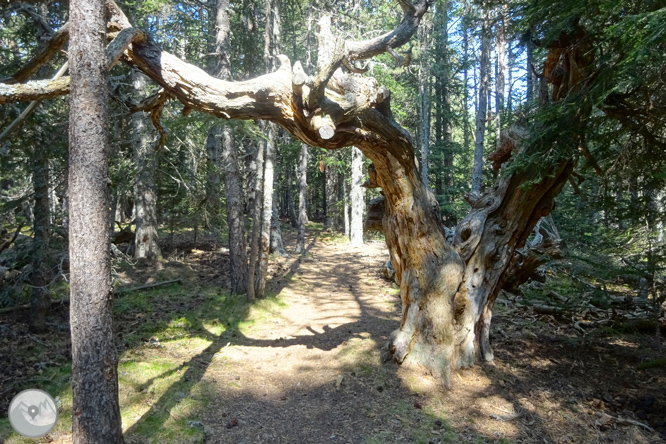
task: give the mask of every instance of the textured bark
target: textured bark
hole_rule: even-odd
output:
[[[480,63],[479,74],[478,105],[476,112],[476,126],[474,158],[470,196],[475,199],[480,198],[483,176],[483,158],[488,101],[488,97],[490,90],[490,46],[491,42],[490,33],[490,24],[489,11],[485,8],[483,11],[481,38]]]
[[[303,143],[301,145],[301,153],[299,161],[299,174],[298,178],[299,184],[299,203],[298,224],[297,247],[296,251],[299,255],[305,253],[305,226],[308,221],[307,210],[307,166],[309,155],[309,149],[307,144]]]
[[[419,146],[421,153],[421,177],[424,184],[428,187],[429,181],[429,167],[430,145],[430,111],[431,106],[430,101],[430,67],[428,62],[429,38],[428,26],[421,26],[422,32],[422,37],[423,53],[420,62],[418,74],[419,90],[420,101],[419,102]]]
[[[262,217],[263,197],[263,170],[265,146],[261,142],[257,147],[257,151],[255,155],[255,162],[256,166],[255,179],[253,186],[255,199],[252,211],[252,227],[250,245],[250,251],[248,273],[246,289],[248,301],[253,302],[256,298],[256,280],[260,251]]]
[[[499,14],[499,18],[496,24],[496,33],[495,44],[496,60],[495,83],[495,119],[496,143],[498,147],[502,141],[500,136],[502,123],[502,114],[504,110],[505,80],[506,64],[506,47],[505,26],[507,5],[503,3],[498,7]]]
[[[260,246],[257,271],[255,281],[255,296],[258,298],[264,298],[270,248],[271,222],[273,211],[273,198],[274,164],[276,156],[276,129],[272,123],[267,124],[266,136],[267,136],[263,178],[263,200],[261,213],[260,232]]]
[[[270,227],[270,253],[280,256],[288,256],[282,239],[279,218],[279,214],[277,202],[277,191],[274,190],[272,204],[272,213]]]
[[[363,210],[365,206],[364,198],[366,193],[362,186],[363,168],[363,160],[361,151],[357,147],[352,147],[351,184],[351,213],[350,238],[352,246],[360,248],[363,244]]]
[[[73,443],[123,443],[118,394],[117,360],[112,327],[112,293],[108,229],[109,183],[107,160],[107,65],[104,34],[105,24],[104,3],[100,0],[70,0],[70,18],[72,27],[69,50],[69,58],[72,86],[70,95],[69,172],[70,217],[69,246],[70,272],[70,318],[72,347]]]
[[[32,292],[30,312],[30,330],[38,333],[46,330],[46,317],[50,304],[50,292],[47,286],[50,281],[49,250],[50,226],[49,177],[48,150],[47,145],[35,148],[33,166],[34,214],[32,272],[31,278]]]
[[[243,198],[233,136],[231,128],[225,126],[222,130],[222,146],[221,161],[225,176],[225,191],[227,210],[227,221],[229,233],[230,275],[231,280],[230,285],[232,293],[239,294],[244,293],[246,289],[248,272],[247,267],[247,256],[243,217]]]
[[[158,241],[157,201],[155,175],[157,168],[157,162],[154,138],[151,133],[153,129],[144,112],[137,112],[132,115],[132,126],[134,138],[132,142],[136,172],[135,176],[134,191],[135,215],[136,226],[134,255],[136,259],[160,260],[162,257]],[[146,87],[145,76],[138,72],[133,72],[132,80],[135,90],[139,92],[144,91]]]
[[[220,175],[221,167],[222,135],[222,130],[220,126],[214,125],[209,130],[206,139],[206,153],[208,161],[206,167],[206,205],[210,218],[209,224],[214,227],[219,227],[219,219],[221,208],[221,179]]]
[[[336,166],[330,161],[325,164],[325,223],[324,225],[326,229],[335,230],[338,226],[338,214],[336,206],[337,202],[337,181],[338,175]]]
[[[486,360],[492,360],[492,353],[488,339],[488,330],[492,313],[492,306],[499,291],[504,285],[503,280],[517,250],[523,246],[539,219],[552,211],[555,196],[560,192],[572,170],[573,164],[572,159],[563,159],[543,173],[536,168],[529,168],[511,173],[500,178],[496,185],[476,201],[472,201],[472,210],[456,227],[454,246],[466,264],[463,280],[455,302],[456,324],[456,342],[459,346],[457,366],[468,367],[474,363],[478,354]],[[529,154],[524,151],[538,149],[522,143],[527,134],[525,129],[514,127],[509,135],[515,142],[518,153]]]

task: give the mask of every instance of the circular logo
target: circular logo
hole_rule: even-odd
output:
[[[16,432],[25,437],[32,438],[38,438],[43,436],[50,432],[54,427],[58,418],[58,409],[55,401],[47,392],[36,389],[29,389],[21,392],[14,397],[9,407],[9,420],[11,425]]]

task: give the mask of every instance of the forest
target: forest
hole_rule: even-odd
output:
[[[666,2],[655,0],[5,0],[0,7],[0,444],[37,442],[20,428],[37,424],[44,407],[13,410],[24,390],[39,389],[51,395],[57,415],[38,441],[57,443],[666,443],[666,242]]]

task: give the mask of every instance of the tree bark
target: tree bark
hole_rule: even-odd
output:
[[[430,98],[430,66],[428,62],[429,54],[429,36],[427,25],[421,27],[422,31],[422,51],[418,74],[420,103],[419,104],[419,145],[421,152],[421,174],[422,180],[427,187],[429,184],[429,167],[430,145],[430,113],[431,109]]]
[[[490,31],[490,19],[488,9],[484,9],[481,25],[482,28],[480,56],[478,102],[478,106],[476,110],[476,128],[474,158],[470,196],[475,199],[480,198],[483,178],[483,163],[484,145],[486,125],[488,101],[488,96],[490,89],[490,46],[491,42]]]
[[[363,210],[365,206],[364,197],[365,191],[362,185],[363,169],[363,160],[361,151],[356,147],[352,147],[351,184],[351,216],[350,235],[351,245],[355,247],[359,247],[363,246]]]
[[[504,111],[505,82],[506,62],[506,48],[505,27],[507,4],[501,3],[498,7],[498,13],[499,17],[496,26],[495,52],[496,52],[495,99],[495,120],[496,144],[499,148],[501,141],[500,135],[502,127],[502,115]]]
[[[274,167],[277,146],[275,141],[276,137],[276,129],[270,122],[267,125],[266,137],[267,136],[263,178],[263,199],[260,226],[260,245],[258,261],[258,268],[255,281],[255,294],[257,298],[264,298],[267,273],[268,269],[268,260],[270,251],[271,222],[273,211],[273,197]]]
[[[69,171],[70,219],[69,243],[70,275],[70,317],[72,348],[73,442],[77,444],[123,443],[120,411],[118,397],[117,360],[112,327],[112,307],[113,295],[111,283],[110,255],[108,231],[109,183],[107,160],[108,113],[107,108],[107,63],[104,30],[106,26],[103,0],[70,0],[71,39],[68,52],[72,84],[70,96]]]
[[[255,199],[253,207],[252,220],[252,229],[251,233],[249,265],[248,270],[247,295],[248,301],[252,302],[257,298],[256,291],[256,276],[260,259],[262,215],[263,199],[263,187],[264,183],[263,176],[263,171],[265,144],[263,141],[257,145],[257,151],[255,155],[256,171],[255,175],[254,192]]]
[[[134,137],[132,142],[136,172],[135,177],[134,190],[135,218],[136,224],[134,257],[138,259],[161,260],[162,256],[158,243],[157,199],[156,192],[155,173],[157,169],[157,158],[153,139],[149,132],[153,126],[148,123],[144,112],[137,112],[132,115],[132,122]],[[143,92],[146,88],[145,76],[139,72],[133,71],[132,76],[133,86],[137,92]]]
[[[338,223],[337,210],[336,206],[337,202],[337,179],[338,175],[336,166],[333,162],[334,158],[328,157],[325,166],[325,223],[324,225],[326,229],[333,230],[337,229]]]
[[[297,247],[296,252],[299,254],[305,254],[305,226],[308,221],[307,210],[307,166],[309,155],[309,149],[307,144],[303,143],[301,145],[301,152],[299,162],[299,173],[298,177],[299,183],[299,203],[298,224]]]
[[[277,191],[274,190],[272,202],[272,213],[270,227],[270,253],[280,256],[288,256],[281,236],[281,232],[278,207],[277,202]]]

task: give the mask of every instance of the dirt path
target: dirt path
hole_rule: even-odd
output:
[[[209,425],[207,443],[279,443],[364,442],[376,436],[376,442],[386,442],[386,420],[392,425],[395,418],[379,418],[382,413],[378,409],[393,392],[388,376],[379,366],[379,348],[398,324],[396,308],[397,296],[386,291],[392,286],[380,278],[378,271],[387,254],[379,244],[368,245],[362,249],[353,249],[345,243],[313,242],[307,256],[302,259],[293,277],[281,291],[280,296],[288,306],[249,337],[239,338],[224,350],[224,359],[208,368],[204,378],[215,381],[219,396],[219,405],[210,410],[202,422]]]

